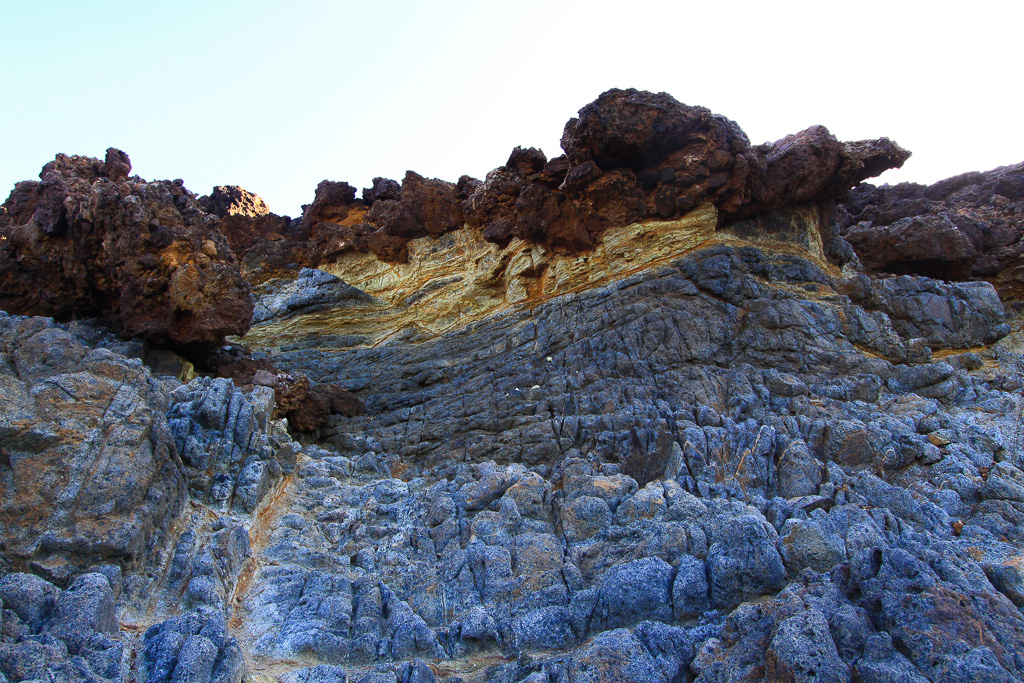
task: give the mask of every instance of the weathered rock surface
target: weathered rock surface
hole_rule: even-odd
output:
[[[475,186],[464,203],[470,224],[486,225],[485,238],[502,243],[514,236],[573,253],[594,249],[604,230],[651,218],[672,219],[703,203],[712,202],[719,208],[719,220],[723,225],[742,217],[803,202],[827,199],[889,168],[901,166],[910,154],[887,139],[842,143],[819,125],[773,143],[754,147],[737,124],[702,107],[685,106],[667,94],[613,89],[603,94],[566,124],[561,143],[567,155],[548,162],[538,150],[515,150],[505,166],[493,171],[482,184]]]
[[[112,562],[132,566],[144,561],[183,502],[185,491],[178,457],[164,413],[169,402],[165,391],[138,359],[129,359],[108,348],[96,347],[46,318],[17,318],[0,316],[0,519],[3,557],[8,568],[36,571],[63,584],[75,572],[94,563]],[[87,337],[88,328],[77,327]]]
[[[566,127],[566,156],[550,160],[536,149],[519,148],[483,182],[464,177],[455,186],[409,174],[402,183],[377,178],[359,201],[347,184],[324,182],[300,221],[254,214],[243,194],[224,193],[222,227],[257,286],[253,330],[198,366],[232,378],[158,376],[118,354],[136,348],[81,325],[9,317],[0,327],[0,375],[16,395],[1,406],[15,428],[71,438],[71,461],[88,440],[22,411],[65,375],[97,373],[94,356],[136,369],[150,405],[153,441],[165,444],[179,495],[188,481],[188,503],[141,543],[146,555],[17,559],[8,536],[32,549],[13,524],[3,528],[4,558],[67,587],[18,573],[0,577],[0,671],[12,682],[76,671],[68,680],[183,681],[230,683],[657,681],[1010,681],[1024,678],[1024,445],[1019,322],[988,281],[945,282],[914,271],[863,270],[841,233],[858,189],[835,207],[834,196],[907,155],[889,142],[840,143],[818,126],[770,145],[751,147],[734,123],[663,95],[611,90]],[[103,491],[108,478],[89,476],[77,492]],[[64,420],[81,420],[79,408],[63,400]],[[102,414],[113,421],[125,408],[116,400]],[[62,524],[68,494],[51,505]]]
[[[225,510],[235,507],[252,513],[274,481],[281,476],[282,466],[275,457],[275,448],[268,437],[269,423],[274,407],[274,393],[272,388],[259,386],[247,393],[236,389],[232,381],[225,379],[197,378],[185,386],[180,387],[171,394],[173,404],[168,412],[168,422],[193,498]]]
[[[247,282],[239,275],[237,263],[223,236],[216,230],[217,220],[203,211],[197,199],[178,181],[146,182],[137,177],[128,178],[128,156],[111,148],[104,163],[92,158],[60,154],[40,172],[41,181],[19,182],[4,205],[0,220],[0,308],[11,313],[49,316],[64,320],[100,316],[112,321],[126,337],[139,336],[156,342],[194,350],[221,345],[225,335],[244,333],[250,325],[252,305]]]
[[[323,271],[304,267],[295,279],[279,279],[271,281],[256,290],[253,324],[257,324],[275,318],[282,319],[302,314],[306,314],[349,306],[364,306],[369,303],[373,302],[373,298],[364,292],[346,283],[336,276]]]
[[[486,240],[505,246],[513,238],[569,254],[588,253],[598,247],[607,229],[622,228],[643,220],[676,218],[705,203],[716,204],[720,223],[803,202],[828,199],[889,168],[901,166],[910,154],[887,139],[842,143],[819,125],[773,143],[753,147],[737,124],[702,107],[684,106],[668,94],[612,89],[579,111],[580,115],[567,123],[561,143],[567,154],[550,160],[538,149],[516,147],[506,162],[481,181],[465,176],[456,185],[408,172],[402,183],[380,177],[356,199],[354,188],[344,182],[323,181],[295,229],[285,229],[279,217],[226,217],[224,226],[231,234],[272,235],[269,240],[231,241],[242,262],[263,260],[275,268],[290,259],[307,267],[320,267],[349,252],[371,254],[389,263],[404,263],[409,259],[408,242],[427,235],[436,238],[467,226],[480,229]]]
[[[270,213],[270,209],[260,197],[238,186],[215,186],[210,195],[201,196],[198,201],[207,213],[216,215],[222,218],[232,215],[255,217],[265,216]]]
[[[69,683],[104,683],[122,680],[124,646],[115,615],[116,590],[108,576],[100,573],[88,573],[78,576],[65,591],[32,574],[12,573],[0,578],[0,599],[4,607],[2,616],[3,628],[0,637],[0,673],[7,681],[58,681]],[[119,576],[114,572],[114,583],[119,590]]]
[[[842,234],[852,245],[863,265],[876,272],[916,274],[951,280],[986,280],[992,282],[1006,301],[1024,301],[1024,163],[983,172],[967,173],[927,186],[910,183],[878,187],[864,184],[854,189],[842,200],[839,221]]]
[[[218,683],[241,683],[246,671],[244,655],[234,638],[230,636],[222,613],[209,609],[198,608],[187,613],[163,622],[148,629],[143,639],[142,664],[143,680],[149,683],[205,682]]]
[[[889,675],[925,680],[978,665],[1003,678],[1020,675],[1020,663],[992,643],[1014,642],[1024,621],[993,583],[958,583],[991,601],[977,644],[941,651],[926,667],[899,634],[874,622],[880,603],[863,589],[890,560],[907,551],[924,563],[932,552],[976,568],[970,582],[983,581],[977,553],[1013,563],[1016,511],[985,497],[979,483],[1020,453],[1011,436],[1020,399],[962,351],[995,342],[1009,330],[999,299],[988,284],[946,284],[918,277],[844,279],[811,256],[751,246],[737,239],[590,290],[561,294],[446,333],[337,352],[310,343],[274,356],[282,367],[357,388],[366,397],[368,416],[336,421],[326,440],[344,456],[315,456],[298,468],[291,502],[281,507],[281,527],[268,541],[255,583],[264,587],[242,602],[255,650],[270,660],[310,653],[333,665],[377,659],[407,656],[458,658],[489,651],[534,652],[532,663],[491,667],[480,680],[525,680],[527,675],[626,680],[759,680],[768,671],[797,680],[812,668],[830,680]],[[406,604],[433,633],[404,640],[384,616]],[[916,630],[938,628],[947,613],[909,606],[892,608]],[[765,622],[755,607],[766,595],[788,601]],[[785,598],[805,584],[828,599],[822,604]],[[329,605],[336,622],[308,615],[309,605]],[[990,351],[992,357],[1020,371],[1019,359]],[[314,550],[325,535],[332,551]],[[955,638],[940,629],[934,639]]]

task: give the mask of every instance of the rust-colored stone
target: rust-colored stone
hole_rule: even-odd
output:
[[[40,182],[19,183],[7,201],[0,232],[6,239],[0,241],[0,308],[13,313],[51,316],[62,320],[99,316],[111,320],[117,330],[127,337],[138,336],[189,351],[220,345],[227,334],[243,334],[249,329],[252,307],[248,284],[240,275],[237,262],[224,237],[217,230],[217,220],[203,211],[196,198],[178,181],[147,182],[127,175],[130,169],[126,153],[109,149],[106,161],[60,154],[42,169]]]

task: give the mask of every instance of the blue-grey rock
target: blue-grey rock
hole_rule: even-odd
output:
[[[710,603],[715,609],[730,608],[743,601],[781,589],[785,580],[786,570],[776,545],[774,529],[754,516],[745,516],[737,519],[723,529],[722,537],[708,549],[707,568]]]
[[[851,679],[850,666],[840,659],[836,646],[829,631],[829,625],[824,616],[816,610],[809,610],[788,618],[779,624],[766,651],[766,677],[772,680],[785,680],[803,683],[818,681],[822,683],[848,683]]]
[[[656,558],[643,558],[617,567],[604,575],[598,590],[598,596],[591,624],[593,631],[609,630],[631,625],[643,620],[670,622],[673,618],[671,596],[672,567],[664,561]]]
[[[698,617],[710,609],[710,605],[705,564],[702,560],[690,555],[684,555],[679,558],[672,586],[672,601],[674,616],[676,620],[690,619]]]

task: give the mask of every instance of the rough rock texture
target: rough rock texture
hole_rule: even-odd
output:
[[[138,336],[185,349],[209,348],[221,344],[225,335],[244,333],[250,326],[252,307],[248,284],[238,273],[237,263],[223,236],[216,230],[217,220],[204,212],[197,199],[178,181],[146,182],[137,177],[128,178],[128,156],[110,148],[106,161],[60,154],[40,172],[41,181],[18,182],[0,217],[0,308],[11,313],[51,316],[62,320],[99,316],[111,320],[126,337]]]
[[[120,575],[115,571],[107,575],[100,573],[80,574],[65,591],[34,575],[19,573],[8,574],[0,579],[0,600],[3,604],[2,629],[0,636],[0,673],[7,681],[60,681],[64,683],[102,683],[121,681],[124,647],[115,612],[116,591],[120,589]]]
[[[199,198],[199,203],[207,213],[213,214],[223,218],[230,215],[237,215],[251,217],[257,217],[264,216],[270,213],[270,209],[260,197],[238,186],[215,186],[210,194]]]
[[[910,183],[878,187],[864,184],[854,189],[843,199],[839,222],[842,234],[852,245],[863,265],[876,272],[918,274],[950,280],[986,280],[992,282],[1005,300],[1019,302],[1024,300],[1024,163],[981,173],[967,173],[927,186]]]
[[[685,106],[667,94],[613,89],[603,94],[566,124],[561,143],[567,154],[550,160],[538,149],[516,147],[504,165],[492,171],[482,182],[464,175],[456,185],[408,172],[402,183],[378,177],[357,201],[354,188],[343,182],[322,181],[294,231],[268,226],[279,217],[226,218],[225,229],[232,233],[272,235],[279,243],[231,241],[244,264],[252,253],[278,267],[283,249],[294,262],[317,268],[348,252],[371,253],[385,262],[404,263],[409,258],[408,241],[428,235],[435,238],[467,226],[482,229],[485,240],[504,245],[513,237],[571,254],[594,251],[608,228],[621,228],[646,219],[673,219],[708,201],[716,205],[722,225],[752,214],[804,202],[830,198],[889,168],[901,166],[910,154],[887,139],[842,143],[819,125],[773,143],[753,147],[737,124],[702,107]]]
[[[184,411],[179,425],[186,435],[193,427],[196,418],[202,413],[205,426],[216,424],[215,432],[225,431],[225,446],[229,451],[238,447],[243,458],[252,451],[252,444],[246,445],[254,434],[252,425],[272,419],[287,418],[289,426],[298,431],[312,432],[323,426],[331,415],[353,416],[366,411],[363,403],[343,386],[329,383],[315,384],[303,373],[288,374],[280,372],[265,354],[253,355],[246,347],[227,346],[207,355],[204,360],[206,368],[218,377],[227,380],[246,392],[236,396],[225,383],[198,382],[174,395],[191,406],[175,408]],[[303,269],[303,273],[317,273],[313,278],[329,283],[328,287],[307,289],[301,286],[305,278],[300,275],[299,288],[284,286],[285,303],[296,303],[294,307],[280,304],[282,299],[277,297],[264,310],[271,319],[286,319],[297,314],[295,307],[307,312],[327,310],[339,299],[370,298],[329,274]],[[241,418],[247,426],[240,431],[234,423]],[[214,403],[210,405],[206,397],[211,390]],[[213,417],[211,411],[225,414],[220,417]],[[201,455],[198,460],[204,462],[208,459]]]
[[[667,94],[613,89],[603,94],[566,124],[561,143],[567,155],[548,162],[538,150],[515,150],[506,165],[490,173],[482,184],[474,186],[464,203],[470,225],[486,225],[485,239],[503,243],[513,236],[571,252],[592,250],[606,229],[648,218],[672,219],[708,201],[716,203],[723,224],[745,216],[806,201],[826,199],[886,169],[900,166],[910,154],[887,139],[842,143],[819,125],[771,144],[752,147],[743,131],[733,122],[702,107],[685,106]]]
[[[62,583],[77,570],[98,562],[124,563],[127,567],[144,560],[184,501],[184,483],[173,439],[164,414],[168,402],[166,391],[140,362],[89,342],[90,329],[80,326],[64,328],[45,318],[16,318],[0,316],[0,532],[3,560],[8,567],[35,571]]]
[[[1001,351],[967,352],[996,341],[1010,330],[996,292],[986,283],[948,284],[919,277],[843,278],[812,254],[743,243],[766,224],[755,220],[727,232],[731,240],[594,289],[562,294],[454,330],[341,353],[322,347],[323,336],[274,356],[282,367],[357,388],[367,399],[368,416],[338,421],[326,441],[344,456],[314,457],[300,468],[267,549],[256,552],[258,590],[243,603],[255,653],[274,660],[309,653],[330,664],[419,656],[480,658],[480,652],[565,652],[476,672],[484,680],[523,680],[529,675],[607,680],[760,680],[769,669],[782,680],[805,680],[810,669],[831,680],[888,675],[927,680],[986,665],[993,676],[1018,677],[1021,664],[1011,655],[1024,623],[1008,595],[988,580],[977,561],[1004,568],[1016,561],[1015,508],[986,497],[984,480],[998,470],[1019,478],[1018,413],[1020,358]],[[977,644],[954,648],[944,608],[879,602],[909,590],[879,577],[903,552],[924,563],[941,556],[975,570],[942,578],[985,600]],[[753,611],[761,598],[795,590],[805,580],[833,602],[788,606],[765,623]],[[387,615],[406,606],[432,630],[429,636],[414,619],[406,640]],[[903,638],[935,629],[930,662]],[[908,630],[896,633],[874,621],[888,610]],[[332,605],[335,622],[310,615],[313,605]],[[325,535],[334,551],[313,550]],[[312,313],[310,326],[330,325]]]
[[[143,680],[149,683],[205,682],[218,683],[241,683],[246,671],[244,656],[235,639],[230,636],[222,613],[214,610],[197,608],[181,616],[170,619],[148,629],[143,640],[142,664]]]
[[[168,422],[193,498],[225,510],[235,507],[252,513],[273,482],[281,475],[282,467],[275,457],[275,451],[267,435],[268,425],[274,406],[274,390],[268,387],[254,387],[247,393],[236,389],[234,383],[227,379],[196,378],[186,386],[179,387],[170,395],[173,404],[168,412]]]
[[[293,428],[300,431],[314,431],[321,427],[331,415],[342,415],[350,417],[365,412],[365,407],[361,401],[340,385],[329,383],[312,385],[307,376],[301,373],[293,375],[280,374],[272,379],[267,378],[267,384],[275,388],[277,402],[274,417],[286,417]]]
[[[461,682],[1011,681],[1024,679],[1024,465],[1021,321],[992,285],[863,268],[840,232],[859,189],[835,206],[835,194],[906,155],[888,143],[838,143],[820,127],[753,149],[731,122],[661,95],[612,90],[567,127],[566,157],[549,160],[536,149],[519,148],[483,182],[464,177],[454,186],[409,174],[402,183],[377,178],[360,201],[345,183],[323,183],[302,218],[273,233],[232,232],[256,286],[258,324],[198,367],[231,376],[182,381],[121,359],[152,388],[152,423],[160,423],[179,491],[187,480],[189,502],[147,541],[144,564],[119,556],[84,558],[59,574],[34,560],[22,566],[61,583],[13,573],[0,578],[0,673],[17,682],[73,670],[84,680],[220,683]],[[3,348],[34,349],[35,329],[73,336],[82,347],[51,339],[29,364],[95,373],[90,357],[135,349],[82,325],[10,318],[0,328]],[[0,372],[39,393],[63,374],[21,377],[16,352]],[[18,412],[26,398],[2,404],[20,430],[46,423]],[[105,489],[101,476],[83,479],[82,496]],[[3,527],[4,558],[18,534]],[[278,220],[234,214],[221,221]],[[260,260],[271,243],[282,260]],[[955,257],[956,241],[935,250]]]

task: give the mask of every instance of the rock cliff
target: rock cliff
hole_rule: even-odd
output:
[[[736,123],[663,95],[613,89],[565,125],[562,158],[521,147],[482,181],[466,177],[453,184],[409,172],[401,182],[379,178],[358,197],[348,183],[324,180],[298,219],[274,215],[256,195],[226,185],[199,199],[179,184],[128,178],[127,156],[112,150],[105,161],[59,156],[37,183],[18,184],[0,216],[0,386],[0,602],[0,674],[8,680],[259,683],[410,682],[1016,681],[1024,677],[1024,487],[1021,166],[961,176],[931,187],[861,183],[909,155],[890,140],[839,142],[820,125],[771,144],[752,146]],[[196,295],[180,308],[172,296],[183,268],[196,270]],[[86,252],[94,257],[84,270],[63,272],[58,264]]]

